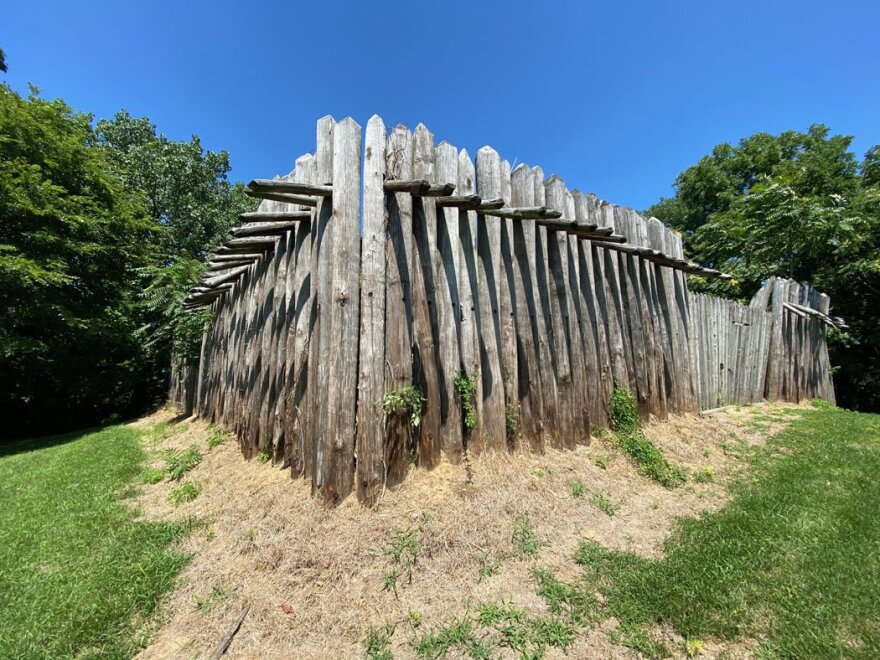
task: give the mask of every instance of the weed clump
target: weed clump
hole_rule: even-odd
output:
[[[172,490],[168,495],[169,502],[175,506],[179,506],[184,503],[192,501],[199,495],[201,488],[196,482],[188,482]]]
[[[195,445],[191,445],[185,451],[169,450],[166,454],[165,459],[168,478],[172,480],[180,480],[184,475],[192,470],[201,463],[203,456]]]
[[[209,449],[213,449],[226,441],[229,436],[229,433],[217,427],[212,427],[209,435],[206,440],[206,444]]]
[[[409,416],[411,427],[416,428],[420,425],[425,398],[421,391],[412,386],[406,386],[398,390],[390,392],[388,392],[383,396],[382,405],[384,413],[386,418],[390,416]]]
[[[634,463],[639,473],[656,481],[667,488],[674,488],[686,482],[685,472],[679,467],[671,465],[656,446],[644,436],[639,419],[634,394],[627,388],[615,386],[611,399],[610,422],[615,434],[614,439],[617,445],[621,447]]]
[[[155,468],[153,469],[146,469],[140,474],[139,479],[142,484],[152,485],[157,484],[165,478],[165,469]]]
[[[393,656],[389,647],[391,638],[395,631],[395,626],[388,625],[383,628],[370,628],[367,636],[366,643],[365,657],[369,660],[392,660]]]
[[[590,504],[610,517],[612,517],[617,513],[618,507],[600,493],[594,493],[590,500]]]
[[[477,387],[476,376],[469,377],[466,372],[461,371],[456,374],[454,381],[454,386],[455,390],[458,395],[462,408],[464,425],[467,430],[473,429],[476,425],[476,411],[475,402]]]
[[[383,590],[392,591],[397,599],[399,595],[398,588],[398,579],[402,576],[402,571],[406,573],[407,583],[411,583],[413,571],[417,562],[419,553],[421,549],[421,528],[407,528],[396,530],[390,542],[384,549],[384,553],[393,565],[383,576]]]
[[[526,517],[522,517],[515,522],[512,537],[512,543],[516,554],[524,558],[537,558],[541,547],[547,545],[547,542],[539,538],[536,534],[530,520]]]

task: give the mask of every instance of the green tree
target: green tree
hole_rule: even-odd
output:
[[[104,151],[97,147],[89,116],[75,112],[60,100],[45,101],[33,90],[25,100],[5,84],[0,86],[0,309],[0,409],[6,423],[0,433],[13,434],[92,423],[111,414],[125,414],[143,405],[148,372],[136,334],[138,295],[143,286],[138,271],[156,260],[152,246],[159,229],[144,211],[139,196],[128,193]]]
[[[762,132],[741,140],[737,146],[722,144],[675,179],[676,196],[662,199],[646,211],[682,232],[689,257],[733,273],[733,283],[694,281],[694,287],[747,300],[766,278],[775,275],[811,282],[830,295],[836,314],[846,317],[852,329],[847,333],[831,333],[832,362],[840,368],[835,379],[839,401],[846,405],[880,411],[880,293],[880,147],[871,149],[860,164],[850,149],[851,137],[832,135],[824,125],[812,125],[807,132],[787,131],[776,136]]]
[[[172,352],[182,360],[192,362],[197,353],[201,331],[210,320],[208,314],[185,312],[180,304],[187,290],[197,282],[203,270],[203,260],[208,249],[222,242],[240,214],[255,209],[257,202],[245,195],[243,184],[229,182],[228,175],[231,169],[228,152],[204,151],[197,135],[189,141],[174,141],[157,132],[155,125],[146,117],[136,118],[122,110],[111,120],[100,120],[97,125],[98,140],[120,172],[128,187],[142,196],[147,212],[163,230],[156,236],[160,259],[144,272],[150,283],[143,293],[142,302],[145,318],[139,332],[159,374],[167,370]]]
[[[245,195],[243,185],[229,183],[227,176],[231,169],[228,152],[204,151],[198,136],[193,136],[190,141],[173,141],[163,134],[157,134],[155,127],[147,117],[135,118],[125,111],[121,111],[111,120],[102,120],[97,123],[98,140],[118,168],[128,187],[144,196],[147,212],[165,229],[159,238],[159,248],[170,257],[185,256],[198,259],[204,256],[206,249],[221,242],[240,214],[254,207],[254,201]]]

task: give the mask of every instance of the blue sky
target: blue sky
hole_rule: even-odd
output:
[[[0,6],[0,39],[10,70],[4,79],[21,92],[33,81],[46,97],[60,97],[78,109],[104,118],[124,107],[136,116],[148,115],[165,134],[180,140],[197,133],[207,148],[229,150],[236,180],[287,172],[298,155],[314,149],[315,120],[323,115],[352,116],[362,125],[376,112],[390,125],[425,123],[437,137],[472,152],[489,143],[511,162],[526,162],[562,176],[570,187],[593,192],[610,201],[641,208],[672,192],[673,177],[721,141],[734,141],[758,131],[805,130],[810,123],[825,122],[836,133],[852,135],[858,156],[880,139],[880,2],[630,2],[542,2],[346,3],[118,2],[3,2]]]

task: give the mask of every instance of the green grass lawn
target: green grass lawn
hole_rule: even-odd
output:
[[[541,658],[549,647],[568,648],[576,635],[614,617],[619,625],[607,629],[611,639],[648,657],[697,656],[710,649],[721,657],[808,658],[880,658],[880,416],[837,410],[826,405],[815,409],[781,409],[762,416],[767,423],[791,415],[790,425],[765,446],[746,452],[751,463],[734,486],[730,505],[696,519],[683,519],[665,545],[663,559],[647,560],[628,553],[609,550],[591,541],[582,543],[572,560],[582,569],[578,578],[566,583],[541,566],[539,546],[532,553],[536,563],[531,587],[546,602],[550,615],[538,618],[508,603],[477,603],[475,611],[446,622],[429,621],[410,643],[418,658],[437,658],[453,648],[472,658],[495,658],[503,649],[528,658]],[[391,630],[374,630],[367,642],[368,657],[386,659]]]
[[[735,487],[735,498],[728,507],[697,520],[685,520],[666,544],[666,557],[659,561],[646,561],[625,553],[611,552],[591,543],[583,544],[574,560],[584,567],[584,589],[600,590],[607,599],[601,616],[614,615],[621,624],[620,640],[648,655],[663,655],[667,649],[652,643],[645,633],[656,624],[670,625],[687,639],[697,642],[692,651],[709,638],[757,640],[759,655],[791,658],[880,657],[880,416],[826,408],[806,411],[764,449],[756,452],[748,477]]]
[[[100,430],[0,445],[0,650],[0,658],[130,657],[143,641],[138,629],[155,607],[157,600],[172,584],[187,558],[170,550],[169,545],[186,531],[181,525],[142,522],[119,501],[139,472],[144,456],[136,429],[115,425]]]

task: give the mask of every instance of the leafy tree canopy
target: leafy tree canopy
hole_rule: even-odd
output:
[[[33,89],[27,100],[0,84],[0,309],[0,405],[13,425],[3,432],[18,432],[40,417],[65,416],[69,425],[91,421],[103,415],[125,412],[139,389],[144,376],[135,358],[139,351],[134,332],[138,270],[155,260],[153,241],[157,228],[143,209],[139,197],[128,192],[104,153],[96,148],[89,116],[73,112],[64,102],[42,100]]]
[[[827,127],[817,123],[806,132],[787,131],[778,135],[759,133],[740,141],[738,145],[721,144],[675,179],[676,196],[662,199],[647,211],[683,233],[689,257],[733,273],[734,283],[694,281],[694,287],[748,299],[766,278],[775,275],[811,282],[830,295],[836,314],[846,317],[852,328],[848,334],[832,334],[832,362],[839,366],[836,382],[839,400],[844,404],[874,410],[880,409],[880,202],[880,146],[869,150],[860,164],[850,149],[851,137],[831,135]]]
[[[125,111],[92,127],[91,116],[75,112],[60,100],[44,101],[34,89],[26,99],[5,85],[0,86],[0,306],[0,417],[14,421],[0,432],[11,435],[81,426],[114,415],[134,414],[164,397],[172,349],[183,360],[191,360],[210,313],[183,313],[179,302],[202,272],[205,250],[220,242],[239,214],[256,206],[239,185],[228,182],[229,154],[202,150],[198,137],[178,143],[159,133],[147,118],[134,118]]]
[[[156,128],[147,117],[135,118],[125,111],[121,111],[111,120],[100,120],[97,125],[97,138],[119,170],[128,187],[143,195],[148,213],[165,229],[158,243],[166,254],[202,258],[206,248],[221,241],[240,213],[253,208],[254,202],[244,194],[244,185],[230,183],[226,178],[231,169],[227,152],[204,151],[197,135],[187,142],[175,142],[156,132]]]

